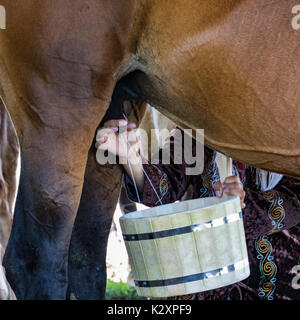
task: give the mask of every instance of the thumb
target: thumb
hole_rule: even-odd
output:
[[[215,183],[214,186],[214,191],[217,197],[222,197],[223,193],[222,183],[219,181]]]

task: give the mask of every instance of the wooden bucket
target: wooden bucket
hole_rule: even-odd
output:
[[[250,273],[240,201],[239,197],[226,197],[221,198],[211,197],[164,205],[145,210],[130,213],[120,218],[120,222],[138,294],[145,297],[165,297],[190,294],[218,288],[238,282],[248,277]]]

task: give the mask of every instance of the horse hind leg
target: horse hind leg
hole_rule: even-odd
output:
[[[121,187],[122,168],[117,165],[110,165],[100,166],[96,161],[96,150],[94,145],[95,139],[89,152],[82,195],[73,230],[69,253],[68,275],[69,279],[68,297],[72,299],[99,300],[105,298],[106,278],[106,253],[108,238],[111,227],[113,217],[119,198]],[[129,115],[129,120],[138,123],[140,122],[145,110],[145,105],[142,101],[134,102],[136,101],[126,102],[124,104],[124,112]],[[122,113],[118,116],[122,118]]]
[[[69,254],[68,275],[69,279],[68,296],[72,299],[95,300],[104,299],[105,295],[106,279],[106,249],[113,216],[119,196],[121,176],[122,172],[120,166],[100,166],[96,161],[94,147],[91,147],[89,154],[85,175],[85,179],[80,204],[73,229]]]

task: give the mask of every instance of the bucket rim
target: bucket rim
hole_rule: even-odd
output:
[[[224,203],[235,201],[240,198],[237,196],[231,196],[226,199],[215,197],[199,198],[170,203],[154,207],[146,208],[148,209],[134,211],[124,215],[120,217],[119,221],[134,220],[143,220],[141,219],[147,220],[164,216],[178,214],[182,214],[187,212],[192,213],[199,210],[200,209],[206,209],[220,206],[224,205]],[[206,200],[209,198],[219,199],[220,200],[216,203],[211,204],[201,208],[197,208],[189,210],[172,212],[166,213],[168,212],[157,214],[151,213],[153,214],[147,216],[147,212],[152,211],[153,213],[153,209],[162,208],[166,209],[165,208],[172,205],[177,204],[181,204],[185,202],[195,202],[201,200]]]

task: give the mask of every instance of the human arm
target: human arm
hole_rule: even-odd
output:
[[[117,139],[121,136],[118,132],[118,127],[121,123],[121,120],[112,120],[105,123],[103,128],[98,131],[96,141],[97,139],[96,147],[118,155],[122,163],[125,170],[125,181],[129,197],[134,201],[138,201],[133,181],[135,181],[139,192],[139,197],[144,205],[151,206],[160,204],[173,202],[181,198],[189,184],[190,176],[185,175],[185,170],[188,165],[184,162],[179,164],[174,163],[175,154],[174,150],[176,142],[171,134],[165,144],[164,148],[160,150],[157,156],[159,158],[156,165],[146,161],[139,155],[135,135],[129,137],[128,132],[121,134],[123,139]],[[163,164],[161,160],[163,152],[165,152],[169,148],[170,156],[170,164]],[[131,149],[126,151],[124,147],[127,143],[127,138]],[[134,179],[131,178],[133,173]],[[177,145],[182,142],[180,140]]]

